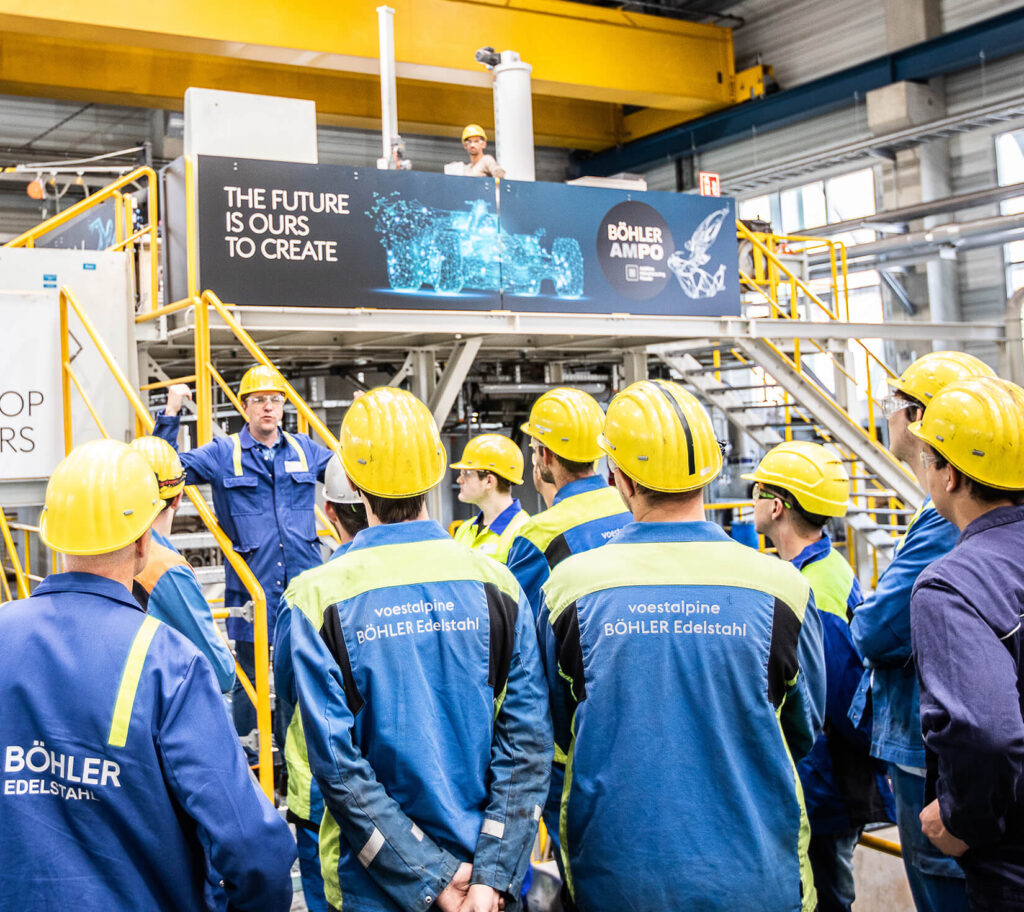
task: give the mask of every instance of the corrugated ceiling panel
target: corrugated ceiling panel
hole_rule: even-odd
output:
[[[882,0],[859,0],[852,4],[847,0],[791,0],[787,4],[773,0],[743,0],[728,10],[746,19],[746,24],[733,32],[737,67],[749,66],[759,61],[773,66],[776,79],[783,88],[792,87],[885,53],[884,10]]]

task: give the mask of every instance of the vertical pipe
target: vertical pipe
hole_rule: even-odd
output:
[[[60,345],[62,407],[65,455],[69,454],[73,446],[70,393],[70,378],[69,373],[70,367],[69,334],[67,292],[62,288],[59,295]]]
[[[394,168],[394,146],[398,136],[397,117],[394,35],[394,9],[385,5],[377,7],[379,31],[382,139],[382,156],[378,161],[378,168],[384,170]]]
[[[497,159],[506,172],[507,179],[530,181],[535,180],[534,142],[532,111],[531,66],[521,61],[518,53],[511,51],[502,51],[500,63],[494,67],[494,104]]]
[[[195,307],[195,359],[196,393],[195,401],[197,414],[196,429],[196,445],[200,446],[210,442],[213,436],[212,427],[212,388],[209,367],[211,361],[210,348],[209,308],[205,296],[197,300]]]

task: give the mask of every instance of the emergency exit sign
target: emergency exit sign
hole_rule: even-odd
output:
[[[704,171],[699,171],[699,191],[701,196],[712,196],[716,197],[721,196],[721,187],[720,174],[716,172]]]

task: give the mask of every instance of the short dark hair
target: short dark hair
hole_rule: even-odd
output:
[[[1024,503],[1024,490],[1005,490],[992,487],[969,477],[962,470],[957,469],[967,485],[970,496],[974,499],[985,504],[997,503],[1006,500],[1018,505]],[[941,453],[931,448],[936,460],[935,464],[937,469],[945,468],[950,463]]]
[[[353,537],[360,531],[368,527],[368,522],[365,504],[359,503],[342,503],[328,500],[338,521],[348,535]]]
[[[512,484],[509,480],[501,476],[496,473],[483,470],[476,470],[478,476],[481,480],[485,480],[489,475],[493,475],[496,481],[496,490],[500,493],[510,493]]]
[[[570,460],[563,457],[546,447],[551,452],[555,459],[568,474],[576,476],[581,476],[593,473],[596,460],[582,462]]]
[[[678,502],[685,502],[695,498],[704,488],[702,487],[694,490],[683,492],[668,492],[656,491],[643,485],[630,478],[637,494],[641,496],[650,504],[668,504]]]
[[[363,491],[370,509],[382,524],[393,524],[416,519],[421,512],[425,504],[426,494],[420,494],[409,497],[397,498],[386,498]]]
[[[793,493],[777,486],[768,485],[759,482],[760,488],[765,491],[778,497],[792,509],[791,517],[798,523],[812,531],[819,531],[825,527],[830,517],[819,514],[814,514],[802,507],[797,498]]]

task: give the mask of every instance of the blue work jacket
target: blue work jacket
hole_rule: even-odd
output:
[[[773,912],[812,912],[817,900],[807,855],[810,833],[794,762],[810,750],[821,727],[826,696],[821,624],[808,583],[792,566],[731,540],[717,525],[708,522],[630,523],[606,546],[563,560],[545,583],[540,634],[553,645],[542,647],[551,696],[555,725],[555,740],[568,757],[560,820],[562,857],[568,887],[579,909],[642,912],[688,909]]]
[[[489,526],[484,525],[482,512],[472,519],[461,524],[455,531],[454,539],[472,549],[476,549],[501,562],[507,562],[509,549],[516,535],[529,519],[529,515],[523,508],[518,499],[513,499],[512,503],[496,517]]]
[[[31,597],[0,608],[0,743],[3,749],[0,805],[0,909],[13,912],[30,909],[147,910],[181,912],[205,910],[204,890],[209,864],[222,876],[229,903],[235,909],[287,912],[292,896],[290,868],[297,852],[288,829],[252,779],[208,663],[184,636],[144,612],[126,588],[113,580],[85,573],[62,573],[43,580]]]
[[[132,593],[150,615],[168,624],[188,638],[210,663],[222,692],[231,693],[235,678],[235,661],[227,644],[217,631],[210,607],[192,568],[180,555],[168,539],[154,531],[152,537],[147,565],[136,577]]]
[[[953,550],[921,573],[913,593],[911,609],[913,648],[921,686],[921,716],[928,757],[927,801],[938,798],[942,819],[949,832],[966,842],[971,848],[960,860],[971,892],[976,887],[987,896],[993,909],[1000,907],[999,899],[1024,895],[1024,663],[1024,636],[1020,622],[1024,611],[1024,507],[997,507],[968,524]]]
[[[319,829],[324,809],[322,793],[309,767],[308,756],[298,703],[291,653],[291,614],[283,603],[278,613],[273,636],[273,670],[276,693],[282,696],[295,710],[288,726],[284,754],[288,772],[287,801],[289,819],[293,822],[311,829]],[[337,560],[348,551],[352,542],[346,542],[338,547],[327,560]]]
[[[358,533],[345,555],[299,576],[284,593],[283,610],[289,614],[292,662],[309,760],[327,805],[319,833],[327,901],[350,912],[429,910],[463,861],[473,863],[473,881],[494,887],[514,904],[525,874],[548,781],[551,733],[544,682],[530,608],[506,567],[453,541],[435,521],[416,521],[371,527]]]
[[[895,821],[895,807],[891,790],[879,762],[870,757],[871,713],[865,711],[856,727],[847,717],[864,669],[862,661],[853,644],[847,617],[862,600],[860,586],[849,564],[833,549],[828,535],[824,534],[819,540],[807,546],[791,561],[810,583],[822,625],[826,680],[826,697],[824,730],[809,754],[799,761],[798,768],[813,835],[851,832],[869,823]]]
[[[617,490],[597,474],[572,481],[558,490],[550,508],[531,517],[512,541],[507,564],[519,583],[536,614],[540,600],[540,590],[553,567],[571,554],[587,551],[610,540],[620,528],[632,521],[632,516],[626,509]]]
[[[314,512],[317,479],[321,480],[333,453],[304,434],[280,434],[270,462],[263,459],[247,426],[236,435],[216,438],[208,444],[180,454],[188,484],[210,483],[217,519],[237,551],[243,557],[264,590],[268,616],[268,634],[273,632],[277,604],[290,579],[321,562]],[[251,598],[232,568],[225,560],[225,606],[243,606]],[[180,416],[157,415],[154,435],[176,445]],[[253,641],[253,623],[240,617],[227,618],[227,635],[236,640]]]
[[[880,577],[876,591],[855,610],[851,624],[852,639],[866,666],[857,697],[851,709],[851,721],[858,725],[867,705],[867,694],[869,690],[873,713],[871,754],[877,758],[906,767],[924,769],[925,759],[921,730],[918,683],[913,664],[910,623],[910,596],[919,574],[935,560],[950,551],[958,536],[957,528],[938,514],[929,499],[911,521],[903,539],[897,544],[892,561]]]

